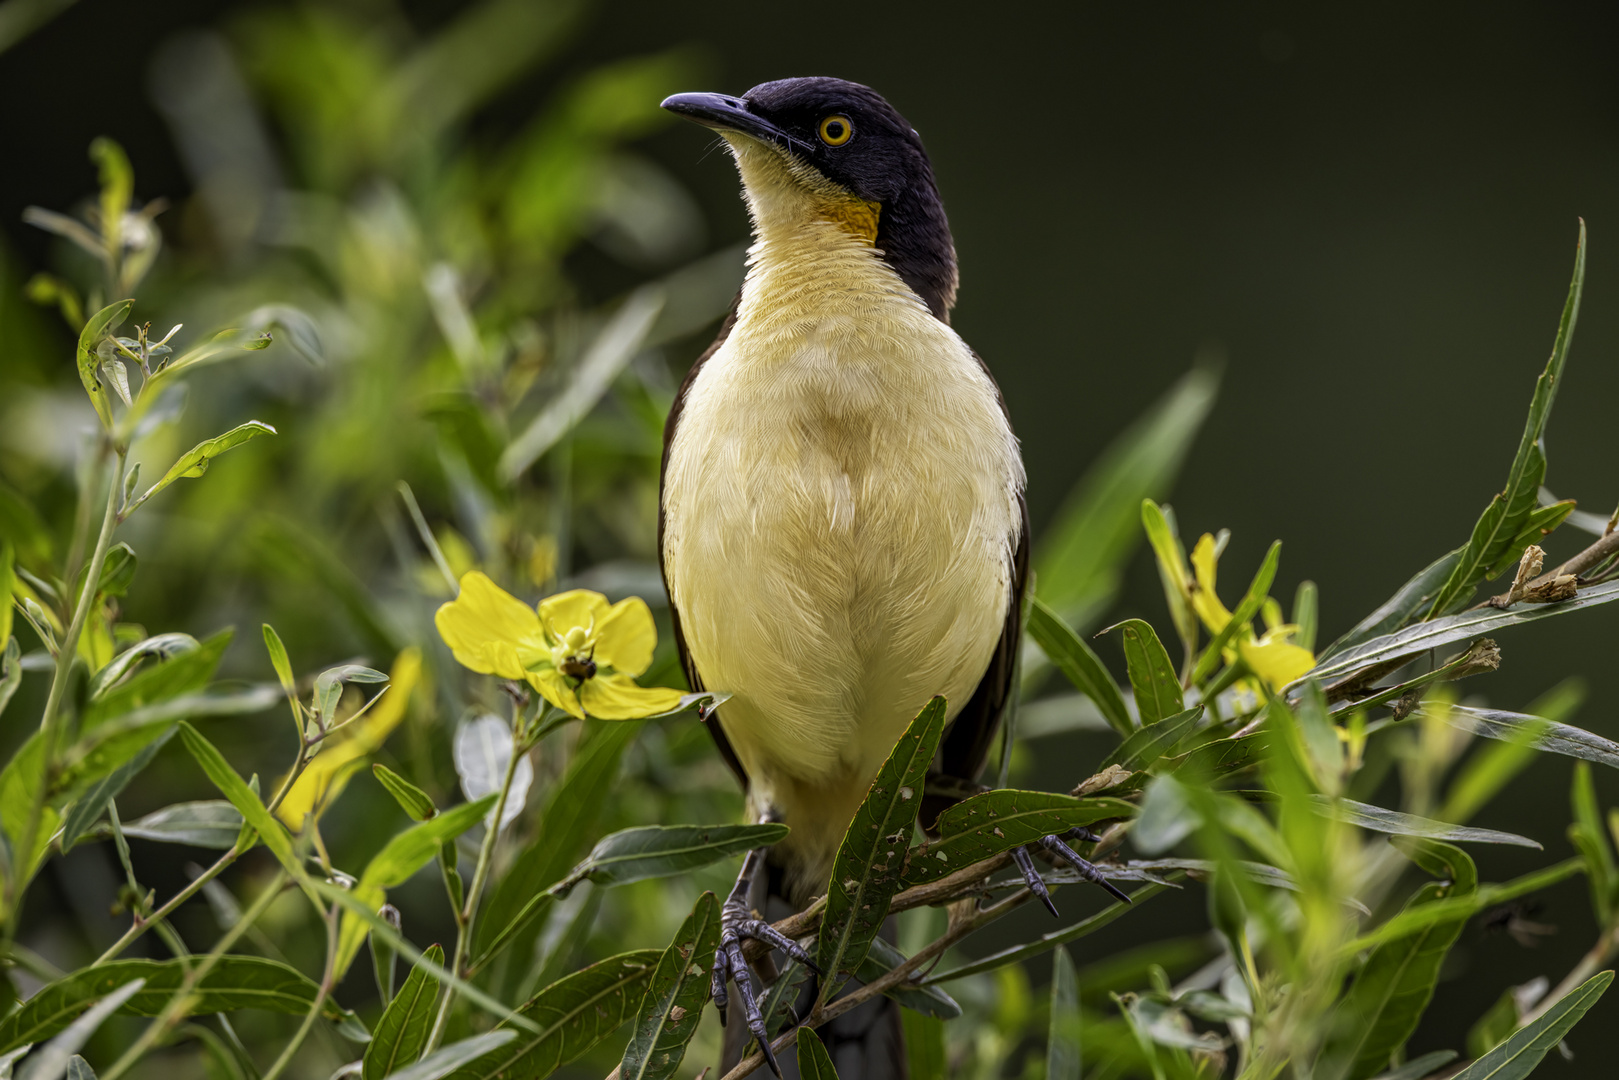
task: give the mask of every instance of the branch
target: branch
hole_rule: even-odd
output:
[[[1552,570],[1541,574],[1522,587],[1491,598],[1478,606],[1509,607],[1521,595],[1527,593],[1532,594],[1547,590],[1557,578],[1565,576],[1577,576],[1619,553],[1619,529],[1609,532],[1585,549]]]

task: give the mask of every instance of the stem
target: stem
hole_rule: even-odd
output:
[[[154,924],[164,919],[238,858],[241,852],[233,847],[192,882],[161,907],[144,917],[137,913],[130,929],[89,967],[99,966],[115,958]]]
[[[298,1030],[270,1068],[263,1076],[263,1080],[275,1080],[289,1063],[293,1055],[304,1041],[324,1006],[335,981],[335,963],[338,946],[338,927],[339,911],[337,906],[333,904],[325,918],[328,940],[328,950],[322,979],[314,1001]]]
[[[189,1004],[193,989],[234,943],[264,912],[279,895],[287,879],[285,869],[278,869],[276,875],[250,908],[220,940],[201,962],[186,975],[175,994],[141,1036],[114,1064],[101,1080],[118,1080],[178,1020]]]
[[[517,741],[517,718],[513,719],[513,746],[489,825],[486,829],[480,848],[473,879],[467,891],[462,910],[455,912],[458,929],[453,961],[449,970],[463,979],[468,974],[463,969],[467,949],[471,941],[480,896],[491,867],[493,850],[498,839],[511,785],[523,753]],[[454,986],[447,986],[427,1042],[422,1051],[424,1057],[436,1049],[442,1037],[455,992]]]
[[[59,645],[52,682],[40,725],[41,744],[39,781],[33,793],[22,842],[13,853],[12,873],[6,882],[7,916],[4,939],[8,944],[15,936],[25,879],[31,876],[36,857],[37,834],[43,818],[49,787],[54,778],[56,746],[59,734],[59,712],[78,644],[99,584],[99,579],[116,521],[117,502],[121,486],[124,458],[120,452],[116,472],[111,481],[101,528],[71,622]],[[89,479],[85,502],[89,501],[103,470],[100,458]]]

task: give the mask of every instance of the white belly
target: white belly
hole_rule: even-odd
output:
[[[732,693],[719,718],[749,777],[753,803],[781,811],[812,874],[829,861],[847,822],[904,727],[933,694],[944,694],[958,711],[980,680],[1001,632],[1010,594],[1010,546],[1017,541],[1022,465],[992,384],[956,334],[910,300],[893,296],[874,310],[796,311],[765,302],[748,294],[733,334],[697,375],[687,397],[664,477],[665,565],[688,648],[706,687]]]

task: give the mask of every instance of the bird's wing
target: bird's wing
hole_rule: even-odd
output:
[[[939,775],[948,780],[963,781],[968,787],[977,782],[1000,728],[1007,705],[1016,691],[1017,659],[1021,644],[1022,612],[1030,562],[1030,526],[1025,495],[1019,490],[1020,528],[1010,556],[1011,593],[1001,635],[983,678],[946,733],[936,761]],[[924,825],[929,825],[956,799],[929,794],[920,810]],[[1010,423],[1010,416],[993,374],[975,350],[973,355],[996,388],[997,398]]]
[[[665,424],[660,472],[660,489],[658,531],[658,546],[665,587],[668,594],[673,634],[680,661],[692,692],[701,692],[704,688],[683,634],[680,615],[669,586],[668,570],[664,552],[665,516],[663,506],[663,489],[670,451],[687,395],[700,369],[727,339],[735,322],[741,295],[739,291],[721,325],[716,339],[697,359],[680,385]],[[746,790],[748,783],[747,775],[712,711],[705,719],[705,726],[715,741],[722,756]]]
[[[1021,619],[1030,555],[1029,524],[1026,501],[1020,492],[1021,528],[1017,544],[1011,555],[1011,594],[1001,636],[982,679],[962,710],[957,714],[943,740],[938,760],[941,776],[971,782],[978,780],[1000,727],[1006,707],[1015,691],[1016,661],[1021,642]]]

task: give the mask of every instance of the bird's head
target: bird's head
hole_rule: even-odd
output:
[[[876,249],[939,318],[946,320],[956,291],[956,259],[950,233],[929,160],[916,131],[880,94],[865,86],[836,78],[808,77],[763,83],[739,97],[715,93],[680,93],[663,100],[662,107],[717,131],[729,146],[738,163],[749,208],[761,237],[831,224]]]

